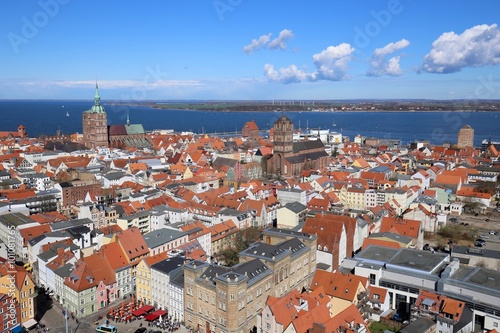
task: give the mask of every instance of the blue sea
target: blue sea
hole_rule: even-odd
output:
[[[294,123],[295,128],[310,128],[330,129],[352,138],[359,133],[363,136],[402,140],[404,144],[417,140],[428,140],[433,144],[441,144],[445,142],[456,143],[458,130],[468,124],[475,130],[475,145],[480,146],[482,140],[490,137],[494,141],[500,141],[500,112],[284,112]],[[232,132],[239,131],[247,121],[254,120],[261,130],[268,130],[280,116],[281,112],[225,112],[155,109],[147,106],[124,106],[103,103],[108,116],[108,124],[124,124],[129,113],[130,123],[141,123],[147,131],[158,129],[172,129],[176,131],[191,131],[197,133]],[[0,131],[16,131],[20,124],[24,125],[30,137],[37,137],[42,134],[55,135],[59,128],[64,134],[82,132],[82,112],[93,106],[93,100],[78,101],[50,100],[0,100]]]

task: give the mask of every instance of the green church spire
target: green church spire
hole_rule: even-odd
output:
[[[90,110],[89,111],[93,113],[105,113],[104,107],[101,105],[100,100],[99,90],[97,80],[96,83],[96,88],[94,100],[94,104]]]
[[[100,97],[98,88],[98,84],[96,80],[96,90],[94,99],[95,101],[95,105],[100,105]]]

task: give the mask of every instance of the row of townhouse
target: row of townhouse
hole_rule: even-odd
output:
[[[108,242],[95,251],[87,255],[79,257],[81,251],[72,249],[72,245],[62,242],[55,243],[50,249],[38,255],[39,263],[45,262],[46,280],[44,286],[58,301],[77,317],[82,317],[94,313],[100,309],[106,307],[115,300],[127,297],[135,293],[137,273],[137,267],[141,260],[149,255],[149,250],[142,236],[136,228],[115,233]]]
[[[349,183],[347,185],[343,186],[337,194],[339,199],[339,203],[348,209],[354,209],[363,210],[372,208],[378,206],[382,206],[388,203],[396,212],[399,215],[403,213],[415,199],[418,195],[418,191],[408,188],[403,189],[391,187],[383,189],[370,189],[365,185],[360,182]]]

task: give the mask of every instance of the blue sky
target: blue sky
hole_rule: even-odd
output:
[[[237,99],[244,100],[267,99],[390,99],[413,98],[442,99],[479,98],[500,99],[500,1],[421,1],[401,0],[379,1],[306,1],[222,0],[139,1],[52,0],[24,1],[4,0],[0,4],[0,98],[92,99],[95,79],[99,82],[102,100]]]

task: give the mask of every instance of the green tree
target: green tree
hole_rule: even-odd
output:
[[[231,267],[237,265],[239,262],[239,252],[238,252],[231,248],[227,248],[217,253],[216,258],[218,262],[222,262],[227,266]]]
[[[217,261],[222,262],[227,266],[231,267],[239,263],[239,253],[245,250],[253,243],[262,240],[262,232],[258,229],[254,227],[251,227],[246,229],[238,231],[235,235],[234,239],[227,248],[219,252],[215,257]]]
[[[338,148],[339,147],[335,146],[331,154],[332,157],[337,157],[339,155]]]
[[[254,227],[251,227],[246,229],[238,231],[236,235],[234,245],[235,249],[239,252],[243,251],[249,247],[252,243],[259,241],[262,239],[262,232],[258,229]]]

